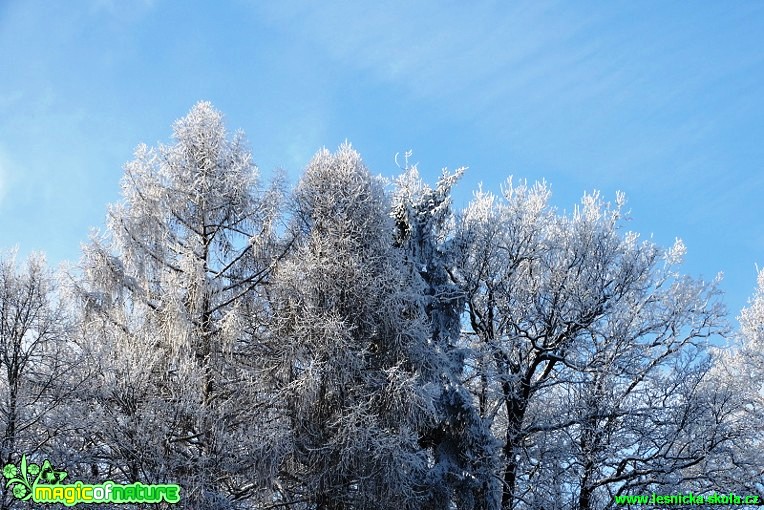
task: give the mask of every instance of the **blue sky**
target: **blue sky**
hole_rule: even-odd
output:
[[[479,182],[495,192],[507,176],[550,181],[557,207],[569,210],[585,190],[597,189],[614,201],[616,189],[625,191],[633,220],[626,226],[668,247],[679,236],[688,247],[685,272],[710,279],[723,270],[726,301],[734,317],[752,293],[756,279],[755,265],[764,266],[764,202],[759,198],[764,185],[764,3],[739,1],[525,2],[206,2],[103,0],[60,2],[5,0],[0,9],[0,249],[43,250],[51,263],[77,259],[91,227],[102,226],[107,204],[118,200],[122,167],[139,143],[168,142],[172,123],[200,100],[209,100],[226,115],[228,130],[244,129],[257,163],[265,175],[275,168],[284,168],[294,182],[314,152],[323,146],[333,149],[347,139],[359,150],[372,172],[390,176],[398,173],[392,156],[411,148],[424,176],[432,183],[443,167],[470,167],[457,192],[458,206],[466,203]]]

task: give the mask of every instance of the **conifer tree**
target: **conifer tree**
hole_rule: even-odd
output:
[[[277,267],[272,295],[275,324],[274,366],[278,369],[292,435],[292,451],[282,470],[282,486],[277,498],[293,508],[339,509],[360,508],[420,508],[426,461],[418,442],[420,430],[432,420],[432,411],[425,383],[434,371],[426,343],[428,335],[419,276],[406,269],[401,251],[394,247],[389,208],[382,185],[364,166],[358,154],[346,143],[334,154],[322,149],[310,162],[294,193],[295,250]]]
[[[279,192],[260,190],[258,174],[241,134],[228,138],[220,113],[203,101],[173,125],[174,143],[153,148],[139,146],[132,161],[126,165],[122,182],[123,200],[109,209],[107,233],[85,247],[81,293],[83,299],[82,326],[90,340],[84,347],[98,373],[86,397],[88,426],[82,431],[92,470],[118,470],[107,474],[129,480],[182,483],[186,505],[196,508],[228,508],[232,501],[247,499],[258,484],[266,483],[272,454],[261,451],[254,429],[263,416],[253,411],[269,396],[260,386],[248,358],[259,341],[245,325],[262,321],[264,312],[258,290],[269,277],[275,255],[275,223],[279,210]]]

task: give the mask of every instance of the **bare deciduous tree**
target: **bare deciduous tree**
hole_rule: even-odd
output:
[[[550,193],[545,184],[519,185],[507,181],[502,201],[487,193],[479,193],[465,213],[461,229],[461,259],[456,270],[467,294],[468,338],[476,354],[472,361],[478,374],[473,389],[482,412],[503,442],[503,458],[499,472],[503,482],[502,508],[538,507],[534,480],[547,461],[529,453],[542,432],[561,431],[555,437],[568,452],[553,454],[552,471],[562,466],[579,474],[574,482],[549,474],[544,478],[566,487],[579,486],[571,504],[580,509],[591,509],[595,490],[637,477],[647,462],[665,462],[673,453],[656,446],[643,452],[641,442],[628,443],[638,431],[629,428],[627,416],[660,417],[664,410],[655,391],[668,383],[677,360],[697,347],[702,340],[723,330],[723,311],[716,301],[716,286],[688,279],[675,272],[684,249],[680,242],[664,252],[649,242],[640,242],[636,233],[620,233],[622,195],[615,206],[603,203],[597,194],[586,195],[570,215],[559,214],[548,205]],[[670,443],[677,430],[666,431],[660,427],[644,431],[640,440]],[[663,396],[664,406],[680,393]],[[702,452],[693,453],[695,462]]]
[[[31,255],[22,269],[17,266],[15,253],[0,258],[0,428],[2,435],[2,449],[0,455],[1,463],[17,462],[20,454],[34,456],[46,451],[65,425],[57,419],[56,410],[66,404],[66,397],[70,388],[66,388],[65,377],[68,370],[67,335],[70,324],[65,307],[57,292],[57,281],[47,267],[43,255]],[[9,508],[13,502],[7,491],[3,491],[2,508]]]

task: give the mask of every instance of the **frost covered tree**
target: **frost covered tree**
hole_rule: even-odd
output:
[[[355,151],[346,143],[334,154],[322,149],[310,162],[294,193],[294,248],[277,269],[270,292],[274,316],[274,340],[271,357],[291,431],[289,457],[283,462],[271,500],[294,509],[420,508],[427,497],[426,478],[427,458],[419,444],[419,431],[433,419],[426,383],[435,371],[427,344],[429,333],[423,309],[422,284],[418,274],[407,269],[401,251],[394,247],[389,207],[381,182],[370,174]]]
[[[254,433],[261,417],[255,410],[267,396],[258,385],[249,359],[259,340],[247,325],[264,321],[264,305],[258,291],[269,277],[277,252],[275,231],[280,201],[278,189],[260,190],[257,170],[241,134],[228,138],[220,113],[203,101],[172,126],[174,143],[153,148],[142,145],[136,150],[135,159],[126,165],[122,184],[123,200],[109,209],[106,235],[86,245],[83,262],[84,280],[81,285],[83,348],[97,374],[85,400],[81,446],[94,474],[109,468],[107,475],[129,480],[182,483],[184,502],[193,508],[228,508],[237,501],[246,500],[269,471],[270,454],[263,452]]]
[[[495,508],[498,504],[498,491],[492,475],[496,444],[471,395],[464,385],[466,352],[461,340],[461,324],[466,295],[453,279],[455,219],[452,210],[451,190],[466,169],[462,168],[453,173],[444,170],[435,187],[431,188],[420,179],[417,166],[407,166],[403,174],[396,181],[391,214],[395,220],[395,241],[402,249],[410,266],[419,273],[425,285],[425,311],[430,327],[429,343],[435,353],[443,358],[433,397],[438,419],[421,439],[421,443],[432,449],[433,463],[428,476],[432,492],[430,503],[433,508],[448,508],[453,505],[466,510]]]
[[[764,271],[759,271],[756,291],[738,317],[740,327],[732,344],[714,349],[714,363],[707,378],[703,382],[702,389],[705,400],[704,413],[708,423],[717,422],[717,436],[723,440],[722,448],[713,452],[700,464],[682,472],[683,478],[694,481],[693,490],[711,492],[721,486],[739,494],[764,494],[764,457],[761,453],[764,442],[764,328]]]
[[[528,441],[525,471],[533,473],[518,484],[522,486],[525,500],[532,500],[536,507],[551,507],[555,504],[582,510],[613,507],[615,495],[648,493],[654,491],[673,493],[692,490],[681,475],[706,461],[707,457],[725,447],[728,440],[723,424],[709,412],[703,386],[708,374],[710,360],[704,344],[705,333],[698,329],[714,324],[679,324],[671,319],[672,307],[659,311],[666,303],[652,305],[647,301],[642,306],[648,310],[626,323],[609,323],[592,335],[592,344],[573,370],[561,371],[550,384],[545,396],[529,413],[529,423],[536,423],[525,430]],[[563,497],[541,481],[551,476],[568,489]],[[556,463],[549,460],[555,457],[561,459]],[[713,293],[700,298],[713,298]]]
[[[171,144],[139,147],[124,172],[121,202],[109,208],[106,232],[85,244],[80,275],[71,277],[75,299],[62,301],[40,259],[33,257],[25,271],[0,259],[0,426],[3,461],[18,451],[52,453],[72,471],[97,481],[180,483],[184,507],[203,509],[291,508],[297,510],[402,509],[442,510],[555,509],[597,510],[614,507],[613,495],[684,488],[699,492],[722,486],[748,492],[763,489],[761,474],[764,302],[764,281],[741,317],[740,348],[727,351],[707,349],[707,338],[726,332],[717,286],[681,275],[682,242],[666,250],[623,230],[623,195],[612,205],[589,193],[570,214],[552,209],[548,185],[506,182],[500,198],[480,190],[465,211],[452,211],[451,191],[464,170],[444,173],[432,187],[421,181],[416,167],[406,167],[389,195],[349,144],[316,153],[287,201],[279,183],[264,190],[242,135],[228,136],[221,115],[208,103],[199,103],[174,124]]]
[[[740,324],[739,339],[739,350],[740,356],[739,363],[735,363],[736,366],[745,370],[745,374],[750,378],[752,394],[764,397],[764,270],[759,270],[756,289],[747,307],[743,308],[738,319]]]
[[[591,508],[593,494],[598,488],[624,481],[640,469],[638,459],[630,460],[628,453],[639,446],[628,443],[636,432],[621,424],[629,413],[653,413],[659,421],[660,401],[639,400],[669,380],[665,372],[677,358],[722,328],[722,311],[716,302],[716,287],[681,276],[674,270],[684,249],[680,243],[664,252],[649,242],[639,242],[637,234],[620,232],[622,195],[614,207],[602,202],[597,194],[586,195],[571,215],[559,214],[547,204],[551,193],[545,184],[514,184],[510,178],[503,189],[503,201],[480,191],[467,209],[461,226],[458,275],[467,294],[468,340],[473,347],[475,376],[473,390],[483,416],[490,420],[502,444],[502,459],[498,472],[503,484],[502,508],[540,508],[578,484],[574,508]],[[533,478],[541,474],[541,484],[552,484],[551,498],[542,504],[535,499],[540,494]],[[549,443],[540,439],[554,430],[565,431],[554,443],[569,450],[548,452]],[[564,470],[579,473],[575,482],[561,476]],[[647,431],[641,439],[650,442]],[[613,430],[619,435],[610,440]]]
[[[43,255],[31,255],[23,267],[18,267],[15,253],[0,257],[0,432],[2,439],[0,459],[4,465],[10,462],[16,463],[23,454],[33,458],[49,451],[67,423],[59,420],[61,409],[76,388],[68,386],[66,375],[68,369],[67,335],[70,324],[66,309],[58,294],[56,278],[46,266]],[[10,508],[14,502],[12,496],[3,491],[2,508]]]
[[[451,207],[451,190],[466,169],[462,167],[452,174],[444,170],[434,189],[422,182],[416,166],[407,166],[396,181],[391,213],[395,221],[395,244],[402,248],[408,261],[420,275],[427,286],[426,310],[431,323],[431,339],[434,344],[443,346],[445,352],[457,350],[460,333],[460,317],[463,311],[463,297],[461,291],[454,283],[449,274],[451,252],[450,247],[454,231],[454,217]],[[458,358],[452,367],[458,373],[462,368]]]

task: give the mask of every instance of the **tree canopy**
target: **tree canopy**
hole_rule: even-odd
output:
[[[202,101],[174,125],[170,144],[137,148],[122,177],[122,201],[109,207],[106,230],[84,244],[80,266],[57,280],[38,256],[20,270],[11,255],[0,260],[0,427],[3,462],[15,462],[21,454],[54,458],[83,480],[180,484],[183,508],[206,509],[562,509],[595,510],[618,507],[617,498],[625,495],[762,491],[762,342],[764,327],[764,275],[736,333],[728,324],[716,280],[707,282],[682,274],[683,242],[664,248],[625,229],[623,194],[608,202],[598,192],[586,193],[569,214],[552,207],[550,186],[508,178],[499,195],[479,190],[464,210],[454,210],[451,194],[465,170],[447,171],[430,187],[411,165],[394,181],[375,177],[349,143],[316,153],[291,191],[280,179],[264,185],[242,134],[228,135],[220,112]],[[23,504],[5,494],[4,509]],[[720,348],[723,337],[738,343]]]

